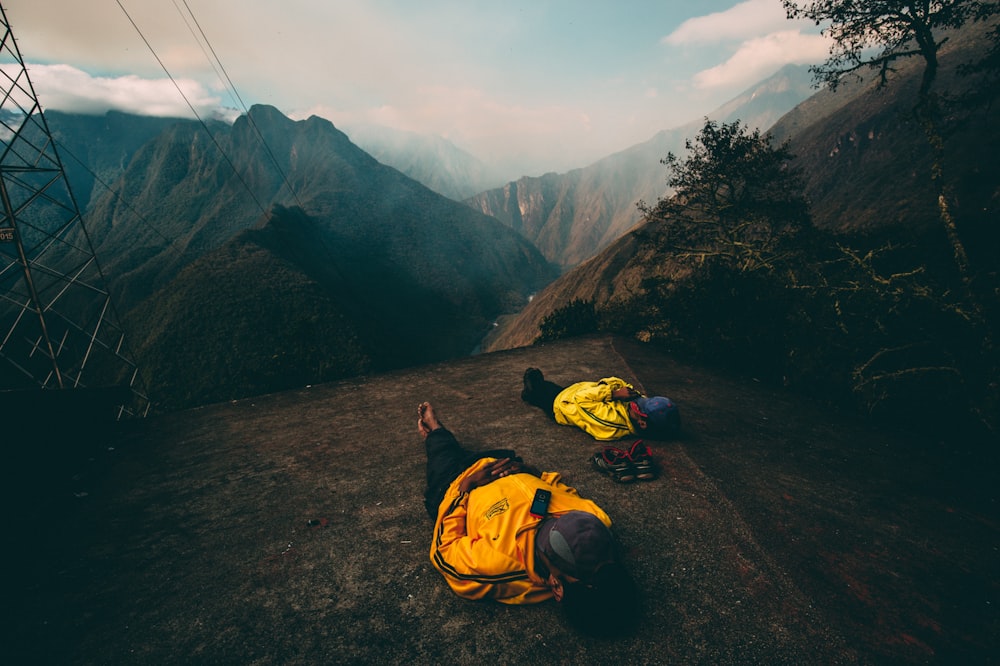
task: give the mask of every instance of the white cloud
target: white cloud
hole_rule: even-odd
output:
[[[788,30],[749,40],[743,43],[727,61],[719,65],[700,72],[693,77],[695,88],[704,89],[748,84],[772,73],[777,69],[787,64],[811,64],[824,60],[828,52],[829,40],[819,35],[805,35],[793,30]]]
[[[595,127],[597,121],[584,109],[568,105],[552,104],[532,105],[507,101],[475,87],[426,86],[417,89],[417,94],[410,99],[378,105],[359,112],[320,105],[289,113],[293,119],[303,119],[311,115],[327,118],[350,135],[349,127],[376,125],[404,131],[438,134],[465,149],[473,149],[477,157],[486,160],[504,161],[515,151],[519,158],[536,163],[556,164],[566,168],[578,166],[580,160],[593,159],[604,147],[593,143],[605,139]],[[593,141],[581,143],[580,136],[592,137]]]
[[[787,28],[789,24],[786,13],[779,0],[747,0],[727,10],[689,19],[668,35],[661,39],[662,43],[674,46],[693,44],[707,44],[731,41],[739,41]]]
[[[825,60],[828,55],[829,40],[819,34],[819,29],[809,21],[789,20],[780,0],[745,0],[727,10],[689,19],[668,35],[660,39],[662,44],[675,48],[682,48],[688,53],[698,53],[703,58],[713,57],[718,62],[719,57],[726,57],[725,61],[692,74],[690,81],[693,89],[704,91],[742,88],[770,75],[783,66],[789,64],[814,64]]]
[[[65,0],[3,0],[28,60],[35,63],[31,72],[44,107],[97,114],[111,108],[134,113],[191,117],[191,111],[162,69],[170,71],[200,114],[240,105],[217,77],[209,54],[202,51],[201,28],[245,104],[272,104],[294,119],[316,114],[344,127],[380,123],[399,129],[444,135],[482,159],[535,155],[551,169],[575,166],[707,113],[734,92],[725,86],[746,87],[786,62],[798,62],[791,52],[803,46],[794,39],[763,36],[790,30],[810,31],[806,24],[787,21],[780,0],[731,0],[733,8],[684,22],[657,46],[657,28],[636,40],[636,25],[673,25],[680,3],[650,2],[650,15],[644,12],[571,12],[528,0],[487,7],[475,3],[342,0],[336,2],[232,0],[192,3],[197,19],[183,11],[187,3],[128,0],[128,18],[117,3],[70,3]],[[593,61],[595,39],[614,47],[602,52],[621,55]],[[768,45],[789,50],[780,59]],[[762,58],[753,68],[739,58]],[[650,48],[669,51],[662,60]],[[64,71],[53,63],[71,63]]]
[[[404,109],[394,108],[380,108],[370,117],[371,122],[423,132],[428,128],[460,145],[477,145],[483,156],[496,158],[511,149],[513,136],[525,154],[533,153],[532,158],[541,158],[556,145],[567,146],[574,135],[587,134],[592,130],[590,118],[583,110],[566,105],[554,104],[531,105],[521,102],[513,103],[491,95],[477,88],[434,86],[421,88],[412,105]]]
[[[46,109],[60,110],[88,114],[101,114],[111,109],[140,115],[192,117],[192,112],[188,102],[197,110],[199,115],[216,113],[219,109],[221,100],[192,79],[146,79],[133,75],[114,77],[96,77],[69,65],[27,65],[29,75],[36,93]],[[20,67],[6,63],[2,68],[13,76]]]

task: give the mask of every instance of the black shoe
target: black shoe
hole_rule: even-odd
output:
[[[528,402],[528,398],[544,380],[542,372],[535,368],[528,368],[525,372],[523,378],[523,383],[524,387],[521,396],[522,400]]]
[[[636,440],[626,455],[633,465],[635,469],[637,478],[641,480],[654,480],[658,476],[658,471],[650,449],[642,440]]]
[[[637,478],[637,470],[626,452],[614,446],[605,446],[602,450],[594,453],[591,459],[592,466],[598,471],[610,477],[615,481],[621,483],[631,483]]]

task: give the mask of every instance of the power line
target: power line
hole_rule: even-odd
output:
[[[204,53],[206,45],[212,55],[210,59],[207,53],[205,54],[210,63],[220,80],[226,85],[240,105],[246,115],[248,121],[282,178],[285,185],[301,210],[305,211],[305,207],[299,198],[297,193],[290,183],[288,178],[252,116],[229,75],[208,38],[186,0],[181,0],[201,36],[200,41],[188,22],[186,17],[177,4],[177,0],[174,0],[174,5],[190,31]],[[331,266],[346,284],[347,278],[340,269],[336,262],[331,262]],[[223,77],[219,75],[220,69],[226,81],[222,81]],[[348,296],[349,300],[354,300],[352,297]],[[161,61],[161,67],[164,67]],[[153,47],[149,47],[151,51]]]
[[[183,19],[209,61],[221,82],[226,84],[246,115],[249,123],[280,175],[286,187],[299,206],[304,210],[303,205],[272,150],[250,113],[246,105],[208,38],[186,0],[181,0],[187,12],[201,36],[200,41],[188,21],[187,18],[178,5],[176,0],[174,0],[174,4]],[[205,50],[206,46],[211,53],[211,58]]]
[[[286,175],[250,113],[208,39],[186,1],[182,0],[187,11],[213,56],[210,61],[217,74],[221,70],[230,88],[246,114],[249,123],[280,174],[286,186],[301,210],[305,211],[305,207],[300,200],[296,192],[291,186]],[[119,0],[115,0],[136,31],[203,127],[263,214],[267,213],[235,166],[194,108],[140,29]],[[335,263],[330,263],[342,280],[347,281],[346,277]],[[175,1],[175,8],[183,15]],[[193,31],[185,18],[185,22],[189,29]],[[201,41],[193,34],[200,46]],[[217,62],[218,68],[214,67]]]
[[[266,210],[247,183],[228,155],[223,149],[202,118],[169,71],[131,16],[119,0],[115,1],[131,24],[175,87],[205,131],[253,200],[262,214],[266,214]]]

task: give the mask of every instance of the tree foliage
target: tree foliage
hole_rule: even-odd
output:
[[[598,322],[594,304],[590,301],[575,299],[565,306],[554,311],[540,322],[540,333],[539,342],[543,342],[595,332],[598,328]]]
[[[824,26],[823,33],[834,40],[826,63],[811,68],[817,79],[835,90],[845,76],[870,67],[880,71],[879,85],[885,85],[896,61],[915,56],[923,58],[924,64],[915,112],[934,154],[931,177],[936,189],[939,215],[953,253],[955,264],[967,282],[971,278],[968,254],[953,215],[952,194],[943,183],[944,141],[940,131],[941,111],[938,97],[933,90],[939,66],[939,51],[948,38],[941,31],[961,28],[971,21],[988,21],[1000,13],[1000,3],[981,0],[820,0],[807,3],[781,0],[789,18],[805,18]]]
[[[985,21],[1000,12],[1000,3],[979,0],[822,0],[805,3],[781,0],[790,19],[808,19],[819,25],[826,25],[822,33],[834,40],[826,63],[811,68],[817,78],[835,90],[845,75],[867,68],[877,68],[880,73],[880,82],[884,84],[896,61],[913,56],[923,57],[925,64],[921,85],[921,96],[929,93],[938,69],[938,54],[947,37],[940,36],[940,31],[959,28],[971,21]]]
[[[683,159],[671,152],[662,162],[669,170],[668,184],[675,192],[673,197],[660,200],[653,209],[640,202],[640,209],[648,219],[660,219],[667,223],[662,247],[676,260],[702,262],[710,258],[718,259],[743,271],[773,269],[786,258],[794,240],[810,223],[800,174],[790,166],[791,155],[786,143],[774,148],[769,138],[756,130],[750,131],[738,121],[728,124],[707,120],[695,139],[686,141],[687,156]]]

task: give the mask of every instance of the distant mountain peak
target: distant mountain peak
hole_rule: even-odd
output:
[[[471,206],[497,218],[524,234],[535,243],[548,259],[566,269],[576,266],[609,245],[641,220],[636,204],[640,201],[652,203],[666,194],[665,171],[660,162],[668,153],[683,153],[685,139],[693,138],[703,124],[702,118],[681,127],[660,131],[647,141],[630,147],[583,168],[561,174],[547,174],[541,178],[522,178],[499,188],[479,193],[468,201]],[[790,64],[744,92],[708,116],[727,123],[738,119],[753,128],[767,129],[784,114],[812,93],[807,68]]]
[[[437,135],[424,134],[370,125],[358,125],[347,128],[347,133],[354,142],[382,163],[391,166],[435,191],[460,202],[476,193],[503,183],[503,178],[487,165],[450,141]]]

